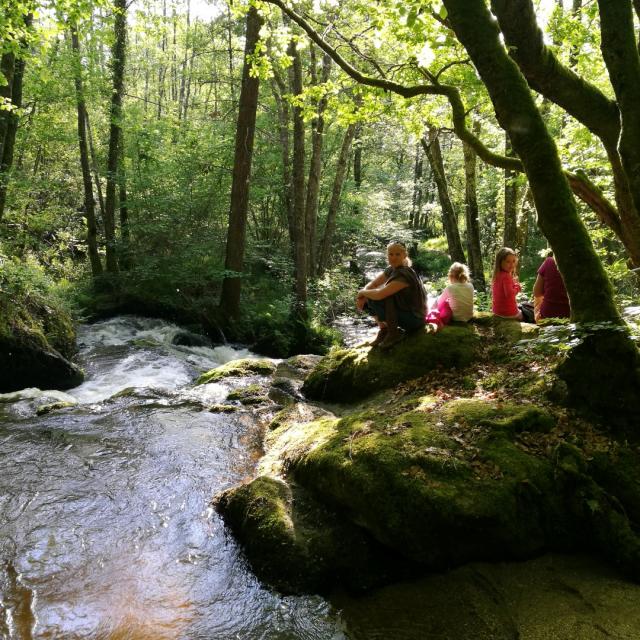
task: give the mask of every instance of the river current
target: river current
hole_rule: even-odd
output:
[[[261,422],[250,410],[228,414],[207,410],[226,399],[231,383],[192,386],[197,375],[235,358],[253,356],[245,349],[174,346],[171,341],[179,328],[163,321],[122,317],[80,328],[80,363],[87,373],[85,383],[65,394],[28,390],[0,398],[0,639],[52,639],[157,640],[166,639],[247,640],[270,639],[340,640],[347,637],[339,615],[322,597],[283,597],[263,587],[249,570],[240,550],[209,503],[214,494],[251,476],[261,452]],[[43,414],[42,405],[62,400],[78,404]]]

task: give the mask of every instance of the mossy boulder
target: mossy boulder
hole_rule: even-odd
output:
[[[247,359],[234,360],[202,374],[197,380],[196,385],[205,384],[211,382],[215,382],[228,377],[245,377],[255,375],[262,375],[267,376],[272,374],[275,370],[276,366],[272,361],[264,359]]]
[[[215,501],[217,509],[223,513],[226,522],[247,551],[252,567],[258,575],[271,577],[270,583],[284,593],[323,592],[338,584],[345,584],[356,591],[380,583],[382,576],[399,575],[399,565],[388,552],[383,549],[361,530],[313,498],[310,493],[294,483],[287,483],[275,477],[261,476],[251,482],[220,494]]]
[[[0,392],[8,392],[30,387],[64,390],[77,386],[82,382],[84,377],[82,371],[68,359],[76,352],[75,337],[75,327],[69,315],[59,306],[50,303],[41,295],[28,296],[22,297],[18,295],[5,297],[4,292],[0,290],[0,361],[3,365],[0,369]]]
[[[242,542],[259,577],[271,584],[301,591],[328,586],[332,569],[339,573],[341,551],[332,547],[334,542],[307,539],[307,529],[290,524],[302,517],[294,492],[303,490],[313,503],[318,523],[323,509],[385,550],[383,557],[395,557],[398,570],[439,571],[477,560],[521,560],[548,550],[591,549],[602,553],[634,577],[640,577],[640,540],[635,519],[640,502],[638,473],[589,475],[595,462],[580,448],[551,437],[559,428],[554,415],[539,405],[478,398],[459,398],[443,402],[437,394],[387,392],[338,416],[317,408],[288,407],[275,417],[265,439],[265,453],[258,472],[275,482],[275,495],[261,501],[263,513],[249,497],[261,492],[262,484],[227,490],[219,508]],[[542,438],[561,443],[544,455],[529,445]],[[635,452],[617,453],[625,468],[635,469]],[[375,578],[369,577],[362,584],[394,578],[381,564]],[[278,546],[273,545],[274,530],[279,532]],[[600,465],[609,471],[612,466],[605,461]],[[331,584],[344,584],[337,576]]]
[[[376,391],[388,388],[406,380],[419,377],[436,367],[457,368],[467,366],[475,357],[480,338],[471,326],[449,326],[434,334],[421,331],[409,335],[388,352],[366,346],[347,349],[335,349],[322,359],[305,380],[302,391],[310,399],[340,402],[351,402],[362,398]]]
[[[441,569],[480,559],[524,558],[545,548],[561,544],[568,526],[563,515],[562,501],[554,490],[554,469],[550,462],[527,454],[513,442],[512,435],[522,423],[548,423],[550,417],[542,416],[539,409],[514,405],[495,406],[476,400],[475,414],[466,407],[434,409],[436,401],[425,396],[414,407],[410,401],[391,415],[370,409],[340,418],[317,421],[301,429],[295,424],[280,436],[286,443],[282,448],[277,442],[266,457],[277,454],[290,475],[298,483],[313,490],[322,501],[342,510],[380,542],[429,569]]]

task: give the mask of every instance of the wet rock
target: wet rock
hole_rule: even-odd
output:
[[[265,387],[259,384],[253,384],[237,388],[229,393],[227,399],[233,401],[237,401],[244,405],[256,405],[270,402],[269,401]]]
[[[0,369],[0,392],[9,392],[29,387],[36,387],[44,389],[58,389],[63,390],[75,387],[82,383],[84,375],[80,368],[65,358],[44,340],[33,340],[24,336],[10,337],[0,336],[0,361],[3,365]]]
[[[197,379],[196,384],[205,384],[211,382],[215,382],[228,377],[244,377],[256,375],[269,376],[275,371],[276,366],[272,361],[264,359],[246,359],[234,360],[203,374]]]
[[[246,548],[254,571],[260,576],[271,576],[270,583],[284,593],[324,592],[336,584],[343,584],[354,590],[369,588],[381,582],[381,576],[398,575],[400,564],[367,534],[315,500],[311,494],[295,484],[289,484],[275,477],[261,476],[251,482],[231,491],[225,491],[216,498],[214,503],[231,529]]]
[[[294,356],[283,361],[278,364],[275,373],[276,376],[303,380],[324,357],[312,354],[302,354]]]
[[[270,389],[269,390],[269,398],[278,404],[283,405],[293,404],[303,399],[300,389],[302,381],[284,377],[277,377],[272,380]]]
[[[37,406],[36,413],[38,416],[43,415],[59,410],[66,408],[72,407],[77,405],[79,403],[76,401],[72,402],[64,401],[59,401],[53,403],[45,404],[38,407]]]
[[[234,413],[241,409],[236,405],[222,404],[216,404],[208,406],[208,411],[215,413]]]
[[[172,339],[172,344],[180,346],[197,347],[212,347],[212,341],[205,336],[184,330],[181,330],[176,333]]]

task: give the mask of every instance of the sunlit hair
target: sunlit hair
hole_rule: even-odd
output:
[[[512,255],[516,257],[517,261],[517,256],[516,252],[512,249],[507,247],[503,247],[496,253],[494,267],[493,278],[495,279],[501,271],[501,264],[505,258]]]
[[[463,264],[458,262],[454,262],[451,266],[448,273],[449,276],[458,282],[463,283],[468,282],[470,278],[470,274],[469,270],[467,266]]]
[[[406,245],[404,243],[397,241],[392,241],[387,246],[387,253],[391,249],[396,247],[402,249],[405,255],[403,261],[403,265],[407,267],[412,267],[412,260],[408,257]]]

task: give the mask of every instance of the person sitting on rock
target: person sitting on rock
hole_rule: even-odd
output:
[[[496,253],[492,283],[492,310],[494,315],[504,318],[516,319],[522,321],[523,317],[522,312],[519,308],[516,301],[516,296],[521,290],[521,286],[517,279],[516,270],[518,260],[515,251],[507,247],[503,247]]]
[[[356,302],[357,309],[369,312],[378,321],[379,333],[370,346],[379,346],[383,349],[389,348],[404,337],[401,329],[408,331],[424,328],[426,313],[426,293],[421,281],[413,269],[404,244],[400,242],[391,242],[387,247],[388,267],[358,292]]]
[[[437,311],[439,319],[444,320],[443,324],[448,324],[449,321],[463,322],[467,322],[473,317],[474,307],[474,288],[470,280],[470,274],[467,266],[458,262],[454,262],[451,266],[448,273],[449,284],[443,291],[438,298],[430,313]]]
[[[544,261],[537,272],[537,277],[534,285],[533,292],[536,312],[535,317],[536,321],[540,319],[551,318],[570,318],[570,307],[567,293],[562,276],[559,271],[552,252]]]

